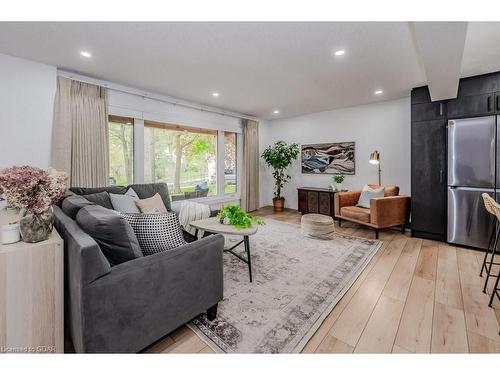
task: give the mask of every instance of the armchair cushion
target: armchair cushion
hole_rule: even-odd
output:
[[[368,186],[372,189],[378,189],[376,188],[384,187],[384,195],[385,197],[392,196],[398,196],[399,192],[399,187],[397,186],[384,186],[373,184],[368,184]]]
[[[370,209],[361,207],[353,206],[348,206],[340,208],[340,212],[341,216],[368,223],[370,222]]]

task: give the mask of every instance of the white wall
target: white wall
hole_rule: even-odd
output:
[[[44,168],[49,167],[50,161],[51,138],[53,115],[53,102],[56,89],[56,68],[54,67],[0,54],[0,169],[6,167],[14,165],[23,165],[27,164]]]
[[[343,188],[352,189],[361,189],[365,183],[377,183],[378,179],[377,167],[368,163],[370,153],[375,149],[381,153],[382,184],[399,185],[402,194],[410,194],[410,98],[401,99],[318,113],[291,118],[271,121],[260,130],[260,150],[279,140],[301,144],[356,141],[355,157],[356,167],[355,175],[346,177]],[[291,180],[285,188],[286,207],[297,208],[297,187],[303,186],[316,187],[329,187],[332,175],[313,175],[301,173],[300,160],[297,160],[290,169]],[[273,190],[273,181],[270,170],[261,165],[261,206],[272,204]]]

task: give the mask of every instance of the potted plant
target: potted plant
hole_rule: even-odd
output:
[[[283,141],[279,141],[274,144],[266,148],[262,154],[262,157],[267,165],[273,168],[273,177],[275,181],[275,185],[273,202],[274,210],[279,212],[283,211],[285,198],[281,196],[282,189],[291,176],[286,173],[287,169],[291,164],[299,155],[299,146],[295,143],[289,145]]]
[[[238,205],[229,205],[223,207],[217,215],[221,223],[221,224],[234,225],[238,229],[251,228],[255,222],[258,225],[264,225],[265,223],[260,217],[251,215],[242,210]]]
[[[334,186],[332,186],[333,190],[337,191],[341,191],[342,189],[342,184],[345,179],[345,176],[342,174],[336,174],[332,177],[333,183],[334,181]]]
[[[28,242],[39,242],[45,240],[50,236],[53,226],[53,216],[52,205],[58,203],[63,196],[66,189],[67,177],[65,173],[55,171],[54,169],[46,170],[29,166],[13,167],[0,170],[0,194],[3,194],[8,206],[20,210],[22,217],[20,220],[20,231],[23,241]]]

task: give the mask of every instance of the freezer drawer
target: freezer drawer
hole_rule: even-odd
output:
[[[493,217],[486,211],[481,194],[485,192],[494,198],[494,189],[488,189],[460,188],[448,187],[448,217],[447,238],[448,242],[461,245],[487,249],[489,239],[494,225]]]
[[[495,180],[496,116],[483,117],[454,120],[449,120],[447,128],[448,146],[448,186],[463,186],[470,187],[491,188],[495,188]]]

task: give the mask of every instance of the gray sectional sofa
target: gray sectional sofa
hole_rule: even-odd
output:
[[[189,243],[175,249],[148,256],[143,256],[112,266],[103,253],[96,241],[83,230],[74,219],[76,209],[69,210],[65,204],[54,208],[55,226],[64,240],[65,256],[65,314],[66,326],[77,353],[123,353],[138,352],[205,311],[211,320],[215,317],[218,302],[223,299],[223,278],[222,261],[224,240],[221,235],[210,235],[200,240],[185,236]],[[168,210],[170,206],[168,190],[165,184],[130,185],[141,198],[147,198],[159,192]],[[129,187],[110,187],[99,189],[86,189],[72,188],[73,193],[84,195],[102,192],[125,193]],[[105,206],[106,202],[92,202],[82,197],[83,204],[97,204]]]

